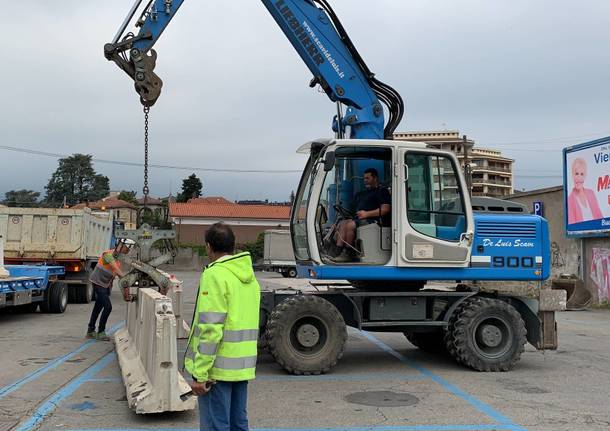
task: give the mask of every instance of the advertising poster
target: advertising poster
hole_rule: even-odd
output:
[[[566,231],[569,236],[605,236],[610,234],[610,137],[588,143],[564,149],[564,187],[566,210]]]

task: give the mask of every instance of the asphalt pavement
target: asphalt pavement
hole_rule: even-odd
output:
[[[401,334],[368,333],[350,330],[346,353],[338,365],[328,375],[299,377],[286,374],[267,353],[260,355],[256,380],[250,384],[249,401],[250,427],[255,430],[437,431],[466,430],[610,430],[610,311],[559,312],[558,319],[560,347],[556,352],[541,353],[529,346],[514,370],[504,373],[478,373],[460,366],[444,356],[427,354],[410,345]],[[138,416],[129,410],[112,342],[87,341],[84,337],[92,305],[71,304],[63,315],[0,313],[0,430],[163,430],[195,430],[198,425],[197,412]],[[191,316],[199,273],[182,271],[176,273],[185,283],[185,316]],[[283,279],[274,274],[257,273],[261,286],[268,288],[302,287],[308,283],[302,280]],[[108,327],[111,332],[123,325],[126,308],[117,289],[112,294],[114,308]],[[178,349],[183,350],[185,342],[180,340]]]

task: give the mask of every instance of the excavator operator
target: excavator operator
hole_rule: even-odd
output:
[[[391,196],[388,189],[380,186],[378,171],[374,168],[368,168],[364,174],[364,182],[366,190],[360,193],[356,198],[358,202],[356,216],[352,219],[343,220],[339,223],[335,237],[336,244],[339,254],[331,260],[335,263],[344,263],[354,261],[355,256],[358,252],[354,245],[356,237],[356,231],[358,227],[373,223],[377,223],[383,227],[387,227],[391,226]]]

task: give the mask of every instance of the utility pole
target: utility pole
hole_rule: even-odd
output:
[[[472,196],[472,173],[470,167],[470,163],[468,143],[467,136],[463,134],[463,141],[464,163],[464,174],[467,186],[468,192]]]

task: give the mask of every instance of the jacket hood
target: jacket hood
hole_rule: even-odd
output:
[[[210,268],[214,266],[221,266],[231,272],[243,283],[247,283],[252,282],[254,278],[254,274],[251,257],[249,251],[231,256],[227,256],[210,264]]]

